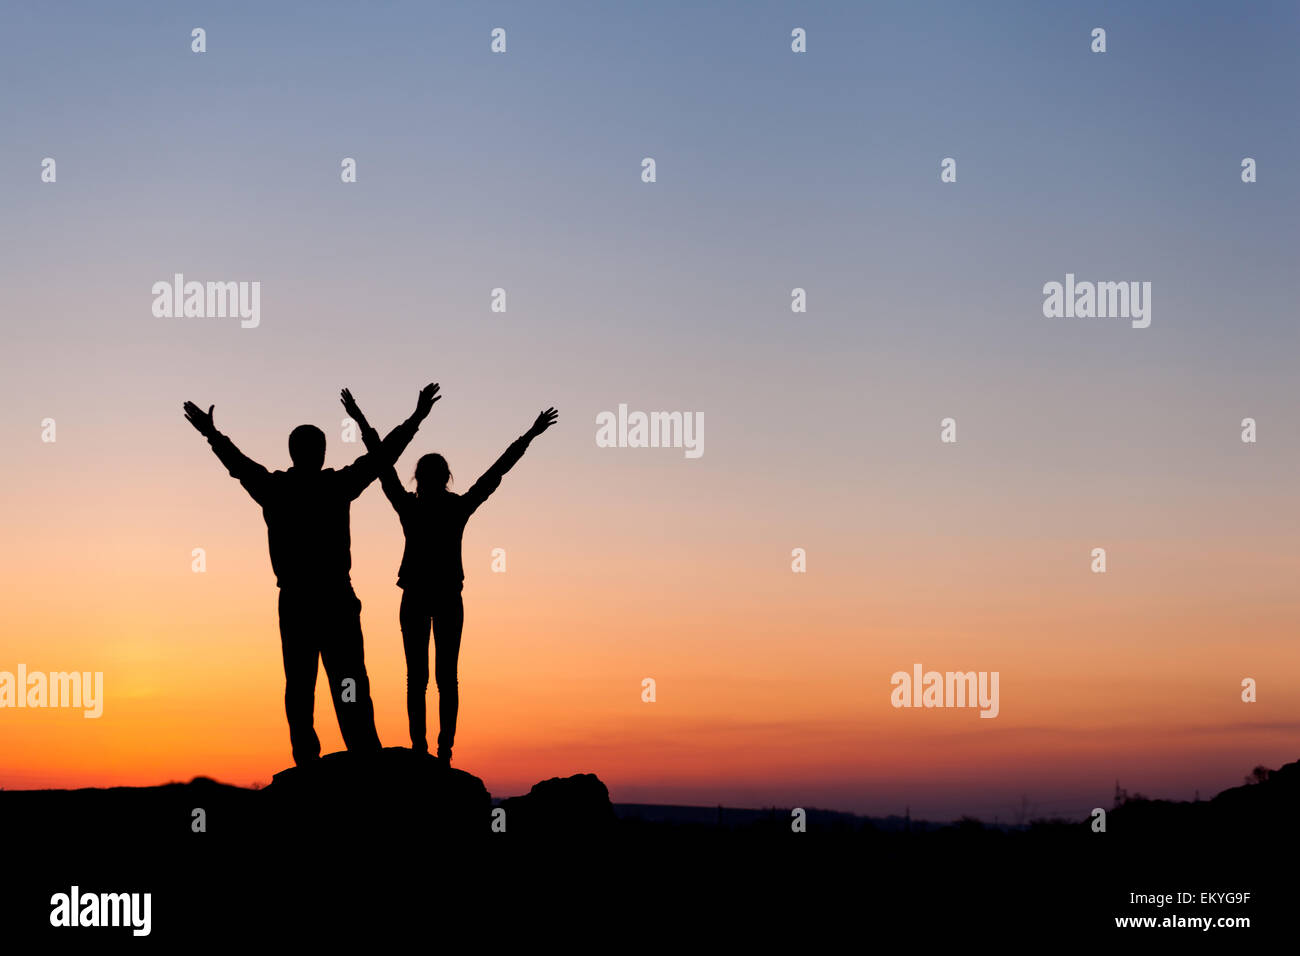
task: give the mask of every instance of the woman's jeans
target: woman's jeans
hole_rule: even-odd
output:
[[[407,707],[412,750],[427,751],[425,700],[429,676],[429,639],[432,628],[435,656],[434,676],[439,695],[439,731],[437,742],[440,753],[449,755],[454,739],[459,702],[457,668],[464,616],[461,590],[457,588],[437,591],[404,590],[400,608],[400,623],[407,666]]]

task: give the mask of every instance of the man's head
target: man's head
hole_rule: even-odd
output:
[[[289,436],[289,452],[295,468],[305,472],[321,471],[324,462],[326,443],[325,435],[320,429],[312,425],[303,424],[295,428]]]

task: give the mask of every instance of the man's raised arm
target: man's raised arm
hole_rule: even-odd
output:
[[[269,473],[266,468],[243,454],[230,439],[215,428],[212,404],[205,413],[199,406],[187,401],[183,406],[186,420],[207,439],[213,451],[232,476],[238,480],[255,500],[261,503]]]
[[[355,494],[359,495],[363,489],[386,469],[390,469],[409,444],[422,421],[426,418],[436,401],[440,400],[439,385],[433,382],[420,391],[415,412],[381,440],[376,430],[369,424],[349,390],[344,388],[341,399],[345,409],[358,425],[367,451],[344,470],[353,481]]]

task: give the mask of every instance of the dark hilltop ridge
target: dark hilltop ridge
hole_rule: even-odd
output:
[[[993,827],[968,818],[953,824],[877,820],[809,809],[804,833],[794,830],[790,809],[749,810],[613,805],[601,779],[588,772],[539,782],[527,794],[494,801],[479,777],[402,748],[387,748],[371,756],[342,752],[279,773],[262,789],[241,788],[204,778],[154,787],[0,792],[0,832],[13,859],[0,916],[18,932],[49,932],[50,896],[78,884],[84,891],[151,891],[156,934],[184,934],[200,924],[220,936],[234,911],[293,931],[297,910],[357,914],[375,907],[400,914],[489,905],[546,910],[577,904],[603,912],[620,907],[681,921],[702,901],[758,916],[801,899],[880,920],[934,907],[978,907],[985,922],[993,911],[1007,924],[1071,926],[1070,933],[1115,932],[1114,916],[1167,914],[1133,904],[1132,894],[1216,891],[1250,892],[1250,902],[1231,909],[1267,923],[1271,907],[1287,903],[1281,871],[1294,875],[1300,836],[1300,760],[1273,771],[1257,768],[1246,783],[1199,802],[1177,802],[1119,795],[1099,833],[1093,820],[1039,821],[1017,828]],[[1194,906],[1187,915],[1225,915],[1224,907]]]

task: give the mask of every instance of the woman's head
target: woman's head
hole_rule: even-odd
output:
[[[426,494],[446,490],[452,476],[445,458],[441,454],[432,453],[422,456],[417,462],[414,477],[417,485],[416,494]]]

